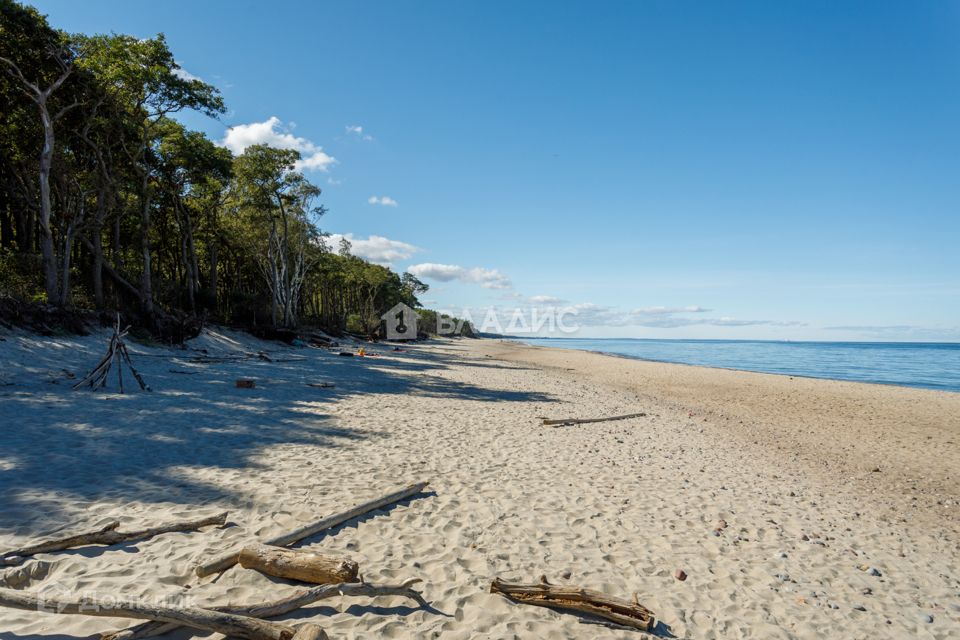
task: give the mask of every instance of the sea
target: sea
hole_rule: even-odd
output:
[[[808,377],[894,385],[960,392],[960,343],[834,342],[725,340],[537,338],[514,338],[528,344],[591,351],[645,360]]]

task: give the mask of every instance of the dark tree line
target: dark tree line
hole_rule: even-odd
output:
[[[215,118],[226,110],[218,88],[182,73],[162,34],[144,41],[130,36],[67,34],[52,27],[35,9],[10,0],[0,0],[0,295],[64,309],[121,310],[163,337],[171,337],[170,326],[203,319],[240,325],[261,324],[290,328],[306,324],[371,333],[377,329],[380,314],[400,301],[418,307],[417,295],[428,287],[409,274],[400,274],[350,255],[348,248],[327,248],[317,221],[327,210],[318,202],[322,191],[295,168],[298,152],[253,145],[237,158],[197,131],[187,130],[174,116],[192,110]]]

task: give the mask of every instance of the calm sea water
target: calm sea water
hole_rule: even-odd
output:
[[[521,342],[538,345],[601,352],[648,360],[820,378],[900,385],[960,392],[960,343],[875,343],[853,342],[792,342],[713,340],[600,339],[553,339],[521,338]]]

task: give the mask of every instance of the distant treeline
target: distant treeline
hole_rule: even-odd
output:
[[[8,0],[0,2],[0,295],[29,303],[46,304],[61,309],[121,310],[163,338],[174,336],[185,326],[205,320],[238,325],[270,325],[287,328],[309,325],[373,335],[379,327],[379,315],[401,301],[415,308],[427,286],[410,273],[401,274],[351,255],[349,245],[328,248],[317,222],[327,209],[319,202],[321,190],[296,169],[299,152],[252,145],[239,157],[174,119],[177,113],[192,111],[215,117],[226,111],[219,89],[180,70],[163,36],[142,40],[129,35],[71,35],[55,29],[33,8]]]

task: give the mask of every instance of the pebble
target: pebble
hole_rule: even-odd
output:
[[[882,575],[880,571],[874,567],[871,567],[867,569],[867,573],[872,576],[878,577]]]
[[[866,611],[866,608],[861,604],[855,604],[853,607],[854,610],[861,611]]]
[[[565,571],[561,572],[561,577],[564,579],[568,579],[570,578],[572,574],[570,570],[563,570]]]
[[[790,580],[790,578],[789,574],[783,573],[781,574],[776,574],[776,578],[784,582],[786,582]]]
[[[680,581],[685,581],[687,577],[687,574],[681,569],[677,569],[674,573],[675,580],[676,579]]]
[[[721,519],[716,522],[714,526],[714,530],[719,532],[720,531],[727,528],[729,524],[723,519]]]
[[[865,587],[867,588],[863,588],[861,592],[864,595],[871,595],[872,593],[872,589],[869,587]]]
[[[921,620],[926,623],[929,623],[927,624],[933,623],[934,619],[932,615],[928,614],[924,614],[926,615],[921,616]]]

